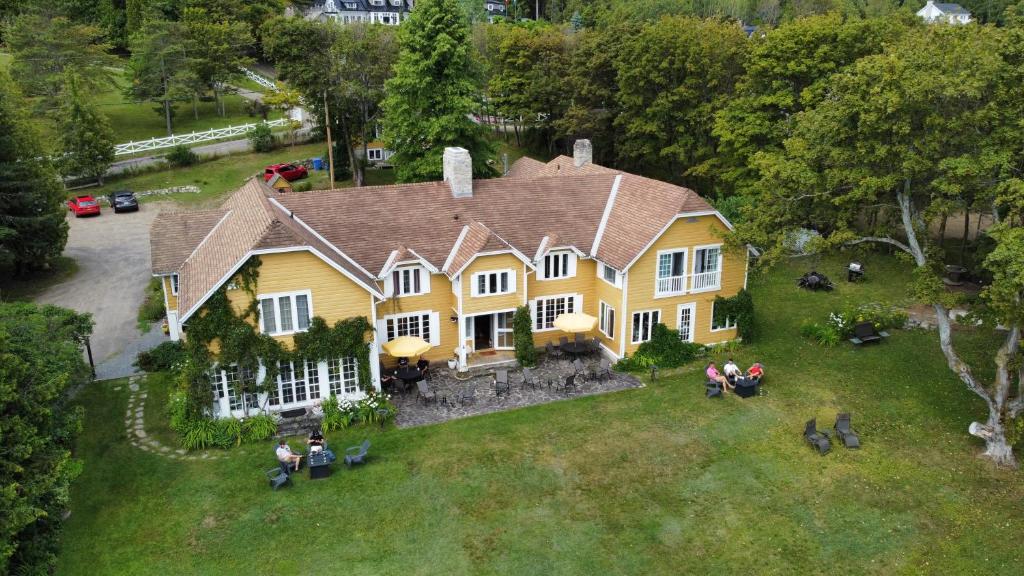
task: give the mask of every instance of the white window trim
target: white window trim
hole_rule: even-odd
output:
[[[596,267],[597,273],[597,277],[605,283],[617,288],[621,288],[622,273],[612,267],[607,265],[600,261]],[[615,271],[615,282],[609,282],[604,276],[604,269],[609,269]]]
[[[537,281],[553,281],[569,279],[576,277],[578,255],[571,250],[557,249],[559,250],[551,250],[541,257],[538,268]],[[567,254],[566,263],[566,271],[562,276],[547,278],[547,258],[550,256],[561,256]]]
[[[690,248],[674,248],[672,249],[657,250],[655,262],[654,293],[654,298],[666,298],[687,294],[687,284],[689,280],[689,271],[691,266],[690,259]],[[658,289],[659,275],[659,265],[662,255],[678,253],[683,252],[683,267],[682,284],[683,288],[681,291],[661,292]]]
[[[473,273],[471,277],[471,296],[480,298],[513,294],[517,293],[516,275],[514,269],[500,269],[496,270],[490,270]],[[504,292],[499,292],[484,294],[478,293],[478,282],[477,278],[482,275],[500,274],[505,273],[509,274],[508,290]]]
[[[440,314],[430,309],[382,316],[379,320],[379,326],[380,334],[377,336],[381,345],[390,341],[388,337],[387,326],[388,321],[394,321],[396,324],[396,334],[397,332],[397,322],[399,319],[416,316],[419,317],[426,316],[429,318],[430,328],[427,334],[423,336],[422,324],[421,320],[420,337],[435,347],[440,345]]]
[[[179,289],[179,277],[177,273],[175,273],[170,275],[169,283],[171,288],[171,294],[177,296]]]
[[[606,316],[609,309],[612,313],[613,319],[617,320],[617,315],[614,307],[602,300],[600,300],[598,309],[599,313],[599,331],[607,337],[613,339],[615,338],[614,333],[614,326],[612,326],[612,330],[610,333],[607,329]]]
[[[311,324],[314,314],[314,308],[311,290],[296,291],[262,294],[258,294],[256,298],[260,309],[259,318],[259,332],[272,336],[281,336],[294,334],[304,332],[309,329],[298,329],[298,307],[294,304],[295,300],[294,297],[300,295],[305,295],[307,298],[307,305],[310,323]],[[275,326],[280,327],[280,305],[278,299],[284,297],[288,297],[292,299],[292,304],[291,308],[293,330],[287,331],[279,331],[271,333],[266,333],[264,329],[264,320],[261,302],[265,299],[273,299],[273,303],[275,311]]]
[[[630,322],[627,327],[630,333],[630,340],[631,344],[640,344],[650,340],[650,337],[646,340],[633,340],[633,319],[636,315],[651,314],[657,313],[658,317],[658,322],[651,322],[649,336],[653,336],[654,325],[658,323],[662,323],[661,310],[659,309],[648,309],[644,310],[634,311],[630,317]]]
[[[714,326],[714,301],[711,302],[711,312],[709,320],[709,332],[722,332],[736,329],[736,321],[734,317],[732,320],[731,326],[727,321],[726,327],[716,328]]]
[[[695,246],[693,248],[693,253],[694,257],[689,266],[689,272],[687,284],[692,283],[696,275],[695,269],[697,262],[696,254],[701,250],[716,248],[719,249],[717,266],[718,268],[718,284],[709,287],[697,289],[689,288],[688,292],[692,293],[713,292],[721,289],[724,260],[724,256],[722,248],[723,244],[710,244]]]
[[[396,266],[389,275],[392,285],[395,272],[398,272],[399,276],[406,270],[419,270],[420,278],[420,292],[400,293],[399,286],[392,286],[392,292],[393,296],[398,298],[424,295],[430,293],[430,271],[420,265],[408,265],[404,266]]]
[[[368,160],[375,161],[382,161],[384,158],[383,149],[379,148],[367,148],[367,156]]]
[[[531,320],[534,333],[555,331],[560,330],[556,327],[536,329],[536,315],[540,309],[539,302],[561,298],[571,299],[574,302],[573,307],[573,312],[578,312],[582,311],[583,305],[583,295],[580,293],[567,293],[551,295],[539,296],[534,299],[529,301],[531,308]]]
[[[676,322],[676,330],[680,330],[680,322],[682,311],[685,308],[691,310],[690,327],[690,338],[683,341],[688,342],[695,342],[697,319],[697,302],[690,302],[677,305]]]

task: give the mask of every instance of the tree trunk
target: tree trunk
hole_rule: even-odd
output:
[[[970,213],[968,207],[964,206],[964,227],[960,255],[960,265],[965,266],[966,249],[967,247],[969,233]]]
[[[514,120],[513,125],[515,133],[516,146],[521,148],[520,133],[519,122]]]
[[[938,239],[940,247],[944,247],[945,234],[948,220],[948,214],[944,214],[940,223]]]
[[[352,140],[348,125],[344,114],[339,114],[339,123],[341,131],[341,138],[343,139],[349,162],[353,180],[356,186],[362,186],[362,175],[358,164],[358,160],[355,155],[355,149],[352,144]]]
[[[198,109],[198,93],[193,93],[192,104],[193,111],[195,120],[199,120]]]
[[[163,102],[167,134],[168,137],[173,135],[172,129],[172,125],[170,109],[170,101],[165,98]]]

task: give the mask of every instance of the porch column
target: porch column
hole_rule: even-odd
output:
[[[466,323],[467,317],[460,314],[459,316],[458,335],[458,345],[457,349],[459,362],[458,369],[461,372],[468,371],[466,341]]]
[[[380,356],[379,341],[375,331],[370,344],[370,355],[369,359],[370,365],[371,385],[377,392],[381,392],[380,375]]]

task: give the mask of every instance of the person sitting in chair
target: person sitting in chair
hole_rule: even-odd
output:
[[[421,375],[425,377],[427,376],[429,369],[429,361],[421,355],[417,361],[416,366]]]
[[[298,454],[293,453],[291,449],[288,445],[286,439],[281,439],[278,447],[276,450],[276,454],[280,462],[284,463],[288,465],[294,464],[294,470],[298,471],[302,456]]]
[[[761,379],[763,375],[763,366],[759,363],[754,363],[748,371],[748,377],[752,379],[759,384]]]
[[[323,450],[325,445],[324,438],[322,434],[319,430],[315,430],[309,435],[308,444],[310,448],[310,453],[321,451]]]
[[[706,374],[709,381],[715,381],[722,384],[724,394],[730,389],[734,388],[726,377],[720,374],[715,365],[714,362],[710,362],[707,367]]]
[[[381,376],[381,385],[383,390],[395,390],[398,388],[399,382],[395,376],[387,371],[383,364],[380,364],[379,372]]]
[[[399,367],[403,367],[408,366],[410,360],[406,357],[400,357],[398,360],[398,365]]]
[[[735,385],[736,379],[743,376],[741,371],[732,358],[729,358],[723,369],[723,374],[731,384]]]

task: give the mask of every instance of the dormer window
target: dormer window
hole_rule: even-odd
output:
[[[395,269],[392,273],[392,278],[393,292],[395,296],[411,296],[425,294],[429,292],[429,281],[426,270],[419,266]]]
[[[549,280],[575,277],[576,265],[576,255],[569,251],[553,251],[545,255],[539,276],[543,280]]]

